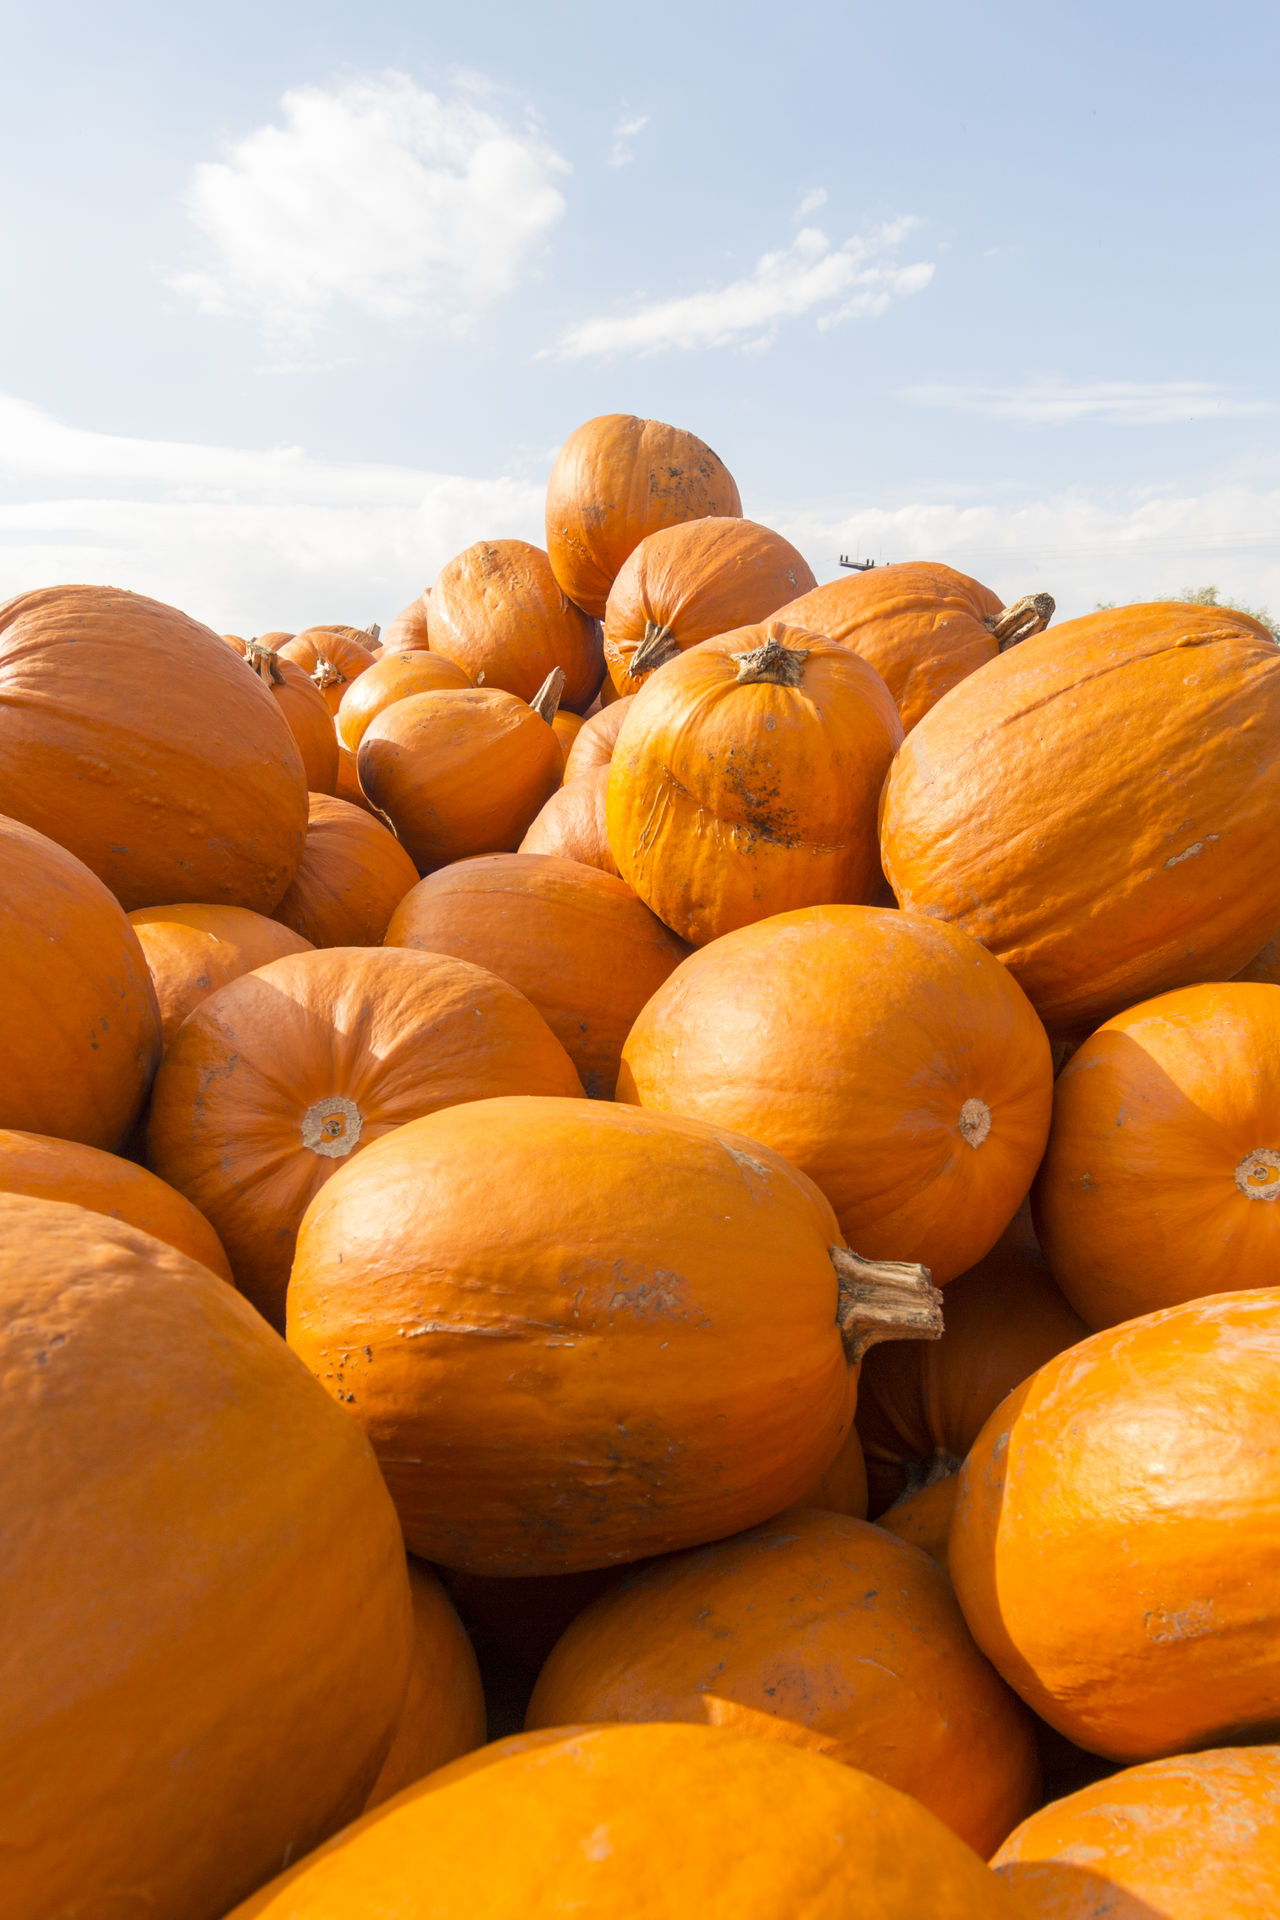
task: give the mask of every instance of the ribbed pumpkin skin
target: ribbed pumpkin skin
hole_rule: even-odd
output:
[[[600,768],[608,768],[621,726],[630,708],[631,696],[616,700],[586,721],[579,735],[574,741],[566,757],[564,784]]]
[[[1025,1193],[1047,1138],[1053,1087],[1048,1041],[1017,983],[982,949],[956,930],[890,910],[833,905],[777,916],[726,936],[685,960],[640,1014],[625,1046],[616,1097],[736,1129],[782,1153],[817,1182],[832,1203],[849,1246],[867,1257],[921,1261],[942,1286],[988,1252]]]
[[[398,613],[383,631],[381,636],[382,652],[386,654],[427,650],[429,643],[426,611],[429,600],[429,588]]]
[[[345,688],[339,704],[336,721],[338,738],[351,754],[357,752],[365,731],[375,718],[398,700],[423,692],[463,690],[473,684],[466,672],[445,656],[418,649],[404,652],[392,652],[374,662]]]
[[[373,1809],[433,1771],[484,1745],[486,1734],[485,1702],[478,1665],[470,1640],[436,1574],[422,1562],[410,1561],[408,1570],[413,1613],[413,1642],[408,1684],[392,1744],[365,1807]]]
[[[1205,1295],[1275,1284],[1280,1272],[1280,986],[1234,982],[1187,987],[1142,1003],[1106,1023],[1073,1054],[1055,1084],[1053,1127],[1034,1193],[1037,1222],[1062,1289],[1089,1325],[1097,1329]]]
[[[647,536],[626,560],[611,588],[605,612],[604,649],[610,678],[622,694],[634,693],[647,675],[633,676],[629,667],[639,645],[665,634],[681,652],[727,632],[768,620],[779,608],[816,585],[815,576],[797,549],[781,535],[753,521],[725,516],[685,522]]]
[[[608,843],[606,806],[609,769],[607,764],[568,780],[547,800],[529,826],[517,850],[522,854],[554,855],[581,863],[618,878],[618,867]]]
[[[457,863],[422,881],[400,903],[387,930],[386,944],[451,954],[489,969],[528,997],[566,1049],[589,1096],[612,1100],[624,1041],[642,1007],[685,956],[688,949],[619,880],[572,860],[512,853]]]
[[[22,823],[0,816],[0,1041],[0,1125],[71,1139],[111,1151],[123,1142],[141,1109],[160,1053],[160,1015],[143,952],[121,908],[100,880],[70,852]]]
[[[277,648],[283,658],[293,661],[307,674],[323,697],[331,715],[335,716],[347,686],[372,665],[377,656],[364,642],[367,637],[352,629],[337,627],[313,627],[298,633]]]
[[[674,660],[642,685],[617,739],[607,790],[607,834],[621,876],[668,925],[697,946],[771,915],[828,903],[869,901],[881,883],[876,815],[880,791],[902,733],[895,707],[879,676],[855,655],[814,635],[775,621],[723,635]],[[798,686],[740,679],[736,658],[771,641],[806,654]]]
[[[56,840],[96,873],[127,910],[176,898],[209,900],[270,912],[287,887],[300,857],[305,826],[306,789],[302,761],[277,703],[218,635],[174,608],[112,588],[67,586],[22,595],[0,608],[0,810]]]
[[[348,802],[315,793],[310,796],[310,820],[302,861],[293,882],[273,918],[300,934],[314,947],[380,945],[393,912],[419,878],[407,851],[379,820]]]
[[[553,730],[526,702],[509,693],[480,686],[475,689],[412,695],[384,711],[366,730],[356,759],[360,784],[367,796],[391,823],[421,874],[477,854],[514,851],[542,806],[560,785],[564,758]]]
[[[1036,1802],[1039,1775],[1030,1717],[974,1646],[944,1575],[926,1556],[857,1519],[810,1510],[786,1515],[744,1535],[662,1561],[616,1586],[576,1618],[551,1654],[534,1689],[526,1725],[668,1720],[706,1722],[709,1696],[802,1726],[832,1742],[826,1753],[912,1795],[980,1853],[989,1854]]]
[[[992,1861],[1008,1887],[1044,1920],[1152,1920],[1251,1920],[1280,1910],[1280,1750],[1275,1745],[1221,1749],[1152,1762],[1111,1776],[1034,1812],[1009,1838]]]
[[[740,517],[741,501],[737,485],[717,455],[691,432],[622,413],[593,418],[570,435],[558,453],[549,481],[546,508],[547,553],[555,579],[573,602],[597,619],[604,616],[609,592],[628,555],[650,534],[682,522],[716,516]]]
[[[308,792],[333,793],[336,784],[338,750],[331,713],[323,697],[305,672],[292,660],[277,654],[270,672],[258,675],[276,703],[289,728],[301,758]],[[247,659],[248,645],[236,636],[222,636],[242,659]]]
[[[150,1165],[205,1213],[224,1244],[239,1286],[272,1323],[280,1326],[296,1230],[310,1200],[353,1154],[404,1122],[454,1102],[519,1092],[581,1098],[579,1081],[562,1047],[524,996],[485,971],[443,956],[362,947],[298,954],[257,969],[210,996],[185,1023],[168,1050],[153,1091],[148,1143]]]
[[[897,705],[907,733],[942,696],[979,667],[998,657],[998,645],[985,623],[1003,611],[999,597],[975,580],[938,563],[914,562],[855,572],[810,590],[779,609],[779,617],[822,634],[857,653],[880,673]]]
[[[884,870],[903,908],[964,927],[1008,965],[1052,1031],[1088,1031],[1127,1004],[1197,980],[1230,977],[1280,924],[1280,865],[1273,858],[1272,830],[1280,794],[1280,651],[1267,631],[1242,613],[1178,602],[1098,612],[1026,640],[953,690],[904,743],[886,782],[881,815]]]
[[[302,1226],[289,1290],[288,1341],[372,1437],[413,1553],[482,1574],[541,1574],[619,1563],[735,1531],[785,1507],[831,1462],[848,1423],[847,1366],[837,1327],[832,1214],[813,1184],[767,1149],[691,1121],[593,1102],[504,1099],[471,1104],[415,1122],[361,1154],[312,1202]]]
[[[212,993],[242,975],[288,955],[309,950],[312,942],[275,919],[240,908],[189,904],[139,909],[129,917],[149,968],[160,1011],[163,1045],[167,1047],[188,1015]]]
[[[605,670],[599,624],[568,598],[556,580],[545,552],[523,540],[480,541],[452,559],[439,573],[426,609],[431,651],[447,657],[464,669],[471,681],[531,700],[554,669],[563,668],[566,678],[560,704],[581,713],[593,702]]]
[[[1280,1428],[1274,1411],[1280,1354],[1280,1289],[1211,1296],[1098,1333],[1047,1363],[992,1415],[965,1463],[949,1548],[951,1575],[973,1635],[1005,1677],[1048,1723],[1085,1749],[1122,1761],[1144,1760],[1272,1729],[1280,1717],[1280,1533],[1275,1492],[1280,1465]]]
[[[366,1445],[247,1304],[209,1270],[134,1228],[72,1205],[0,1195],[0,1369],[5,1379],[0,1494],[6,1516],[6,1624],[0,1651],[0,1785],[9,1842],[0,1854],[0,1908],[8,1920],[50,1920],[54,1914],[148,1915],[148,1920],[216,1920],[289,1857],[315,1846],[360,1810],[390,1740],[408,1672],[410,1620],[403,1554],[393,1512]]]

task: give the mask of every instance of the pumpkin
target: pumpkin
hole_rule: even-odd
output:
[[[1280,984],[1280,933],[1268,941],[1245,967],[1241,968],[1233,977],[1236,981]]]
[[[945,1571],[948,1567],[948,1542],[959,1489],[959,1471],[951,1470],[909,1492],[878,1516],[876,1524],[891,1535],[928,1553]]]
[[[617,1585],[579,1614],[550,1655],[533,1692],[526,1724],[533,1728],[619,1720],[704,1722],[712,1698],[800,1725],[823,1737],[828,1755],[913,1795],[978,1851],[988,1854],[1037,1802],[1038,1767],[1030,1717],[975,1648],[944,1575],[927,1557],[858,1519],[812,1510],[787,1515],[734,1538],[663,1560]]]
[[[1035,1186],[1036,1221],[1063,1291],[1090,1326],[1099,1329],[1191,1298],[1275,1283],[1280,1251],[1280,1020],[1280,987],[1234,982],[1184,987],[1115,1015],[1077,1049],[1056,1080],[1050,1143]]]
[[[592,704],[605,671],[599,623],[574,604],[558,585],[545,552],[523,540],[479,541],[449,562],[437,577],[426,611],[431,650],[457,663],[475,684],[503,690],[529,701],[557,666],[566,673],[564,704],[581,713]]]
[[[71,853],[28,826],[0,816],[0,1032],[0,1125],[116,1149],[127,1136],[142,1107],[160,1052],[160,1015],[143,951],[121,908],[99,879]]]
[[[1001,965],[959,930],[902,913],[865,907],[831,905],[780,915],[725,936],[683,962],[640,1014],[625,1045],[616,1097],[734,1128],[782,1153],[818,1183],[833,1206],[847,1241],[865,1255],[921,1261],[939,1284],[952,1280],[991,1248],[1030,1184],[1048,1132],[1053,1084],[1047,1039],[1024,995]]]
[[[369,1910],[369,1888],[402,1920],[555,1920],[572,1912],[603,1920],[779,1920],[827,1920],[853,1913],[861,1920],[1018,1920],[1024,1909],[990,1869],[918,1803],[866,1775],[813,1754],[737,1731],[672,1724],[567,1730],[559,1741],[508,1743],[518,1749],[434,1788],[431,1781],[348,1829],[338,1841],[263,1889],[227,1920],[351,1920]]]
[[[335,789],[335,796],[377,818],[381,818],[360,787],[356,757],[345,748],[339,739],[338,746],[338,771]]]
[[[939,563],[913,562],[856,572],[812,589],[778,610],[782,619],[824,634],[862,656],[880,673],[897,704],[905,731],[909,732],[946,692],[1014,644],[1044,629],[1056,608],[1051,595],[1028,596],[1005,608],[998,595],[967,576]]]
[[[377,810],[386,817],[423,875],[470,855],[514,850],[543,805],[560,784],[564,759],[552,727],[523,700],[505,691],[480,688],[413,695],[388,708],[365,731],[357,761],[360,785]]]
[[[380,945],[395,907],[418,881],[417,871],[408,854],[388,829],[369,813],[339,799],[312,794],[307,839],[300,868],[273,918],[300,934],[314,947]]]
[[[833,1459],[849,1420],[848,1367],[868,1338],[937,1334],[937,1295],[917,1269],[869,1268],[838,1246],[833,1214],[813,1184],[770,1149],[690,1120],[588,1101],[485,1100],[412,1122],[360,1153],[311,1204],[301,1227],[289,1290],[288,1341],[369,1433],[396,1501],[410,1550],[443,1565],[486,1574],[542,1574],[608,1565],[726,1535],[786,1507]]]
[[[1269,1745],[1215,1750],[1155,1761],[1114,1774],[1030,1815],[1002,1845],[992,1862],[1008,1887],[1044,1920],[1152,1920],[1250,1920],[1280,1910],[1280,1846],[1275,1813],[1280,1802],[1280,1747]]]
[[[792,1503],[796,1508],[814,1508],[859,1519],[866,1519],[868,1507],[868,1487],[866,1467],[860,1441],[851,1419],[857,1403],[860,1370],[851,1373],[849,1383],[851,1424],[835,1458],[822,1475]]]
[[[559,451],[549,480],[546,505],[547,554],[553,574],[568,598],[589,614],[602,619],[610,590],[626,559],[646,536],[686,521],[742,515],[737,485],[717,455],[693,434],[661,423],[624,414],[594,417],[570,435]]]
[[[623,1042],[642,1007],[684,957],[688,949],[617,879],[571,859],[512,853],[459,862],[419,882],[398,905],[386,933],[386,944],[449,954],[487,968],[528,996],[570,1056],[588,1095],[611,1100],[617,1079]]]
[[[337,746],[330,711],[322,695],[301,668],[259,640],[241,641],[229,637],[235,650],[259,677],[276,702],[290,730],[302,761],[308,792],[333,793],[337,779]]]
[[[621,1577],[616,1567],[565,1574],[499,1578],[446,1569],[443,1573],[444,1584],[483,1661],[487,1661],[503,1679],[523,1682],[522,1711],[539,1671],[558,1639],[576,1615]]]
[[[199,1262],[230,1284],[232,1272],[214,1230],[191,1203],[145,1168],[100,1149],[77,1142],[15,1130],[0,1130],[0,1192],[70,1203],[111,1218],[121,1220]]]
[[[369,724],[396,701],[421,692],[462,690],[473,685],[466,672],[444,656],[418,649],[404,652],[389,652],[349,683],[343,693],[337,712],[337,738],[352,754],[356,753]]]
[[[421,1562],[410,1561],[408,1570],[413,1612],[413,1642],[408,1684],[392,1744],[366,1804],[366,1811],[380,1805],[418,1780],[484,1744],[486,1735],[485,1703],[477,1661],[469,1639],[436,1574]]]
[[[634,693],[650,672],[702,641],[768,620],[782,606],[817,584],[813,573],[796,548],[773,530],[740,517],[712,517],[667,527],[644,538],[627,559],[610,589],[604,621],[604,650],[610,678],[623,694]]]
[[[155,1920],[216,1920],[290,1856],[317,1845],[360,1810],[391,1739],[409,1668],[409,1598],[396,1519],[360,1431],[313,1384],[251,1307],[203,1265],[127,1224],[62,1202],[0,1194],[0,1499],[6,1519],[0,1770],[10,1840],[0,1870],[0,1902],[7,1920],[49,1920],[54,1914],[143,1914]]]
[[[232,980],[284,956],[309,950],[312,943],[298,932],[272,918],[233,907],[179,904],[138,910],[129,917],[148,966],[159,1006],[163,1044],[166,1049],[187,1017],[204,999]]]
[[[618,877],[618,867],[608,843],[606,809],[608,774],[607,764],[565,782],[544,804],[527,829],[518,849],[521,854],[556,855]]]
[[[928,1350],[884,1347],[868,1355],[859,1387],[858,1430],[866,1460],[873,1515],[879,1515],[901,1497],[957,1470],[985,1423],[1004,1397],[1049,1359],[1085,1338],[1089,1330],[1064,1298],[1040,1252],[1025,1204],[988,1254],[947,1286],[945,1335]]]
[[[617,699],[588,719],[570,747],[566,757],[564,780],[565,784],[586,774],[609,766],[621,726],[631,706],[631,695]]]
[[[558,708],[552,716],[550,723],[560,745],[566,767],[569,754],[576,739],[585,724],[584,717],[567,709]]]
[[[238,1284],[267,1318],[280,1325],[296,1230],[308,1203],[345,1160],[405,1121],[455,1102],[511,1093],[581,1097],[581,1086],[564,1050],[524,996],[478,967],[442,956],[360,947],[294,954],[235,980],[197,1007],[172,1041],[154,1085],[148,1141],[152,1168],[199,1207],[220,1234]]]
[[[302,763],[281,709],[214,632],[157,601],[109,588],[72,586],[25,594],[0,607],[0,810],[58,842],[96,873],[126,910],[178,898],[199,899],[270,912],[288,885],[301,855],[307,794]]]
[[[382,633],[382,650],[384,654],[427,650],[429,643],[427,627],[427,608],[430,590],[426,590],[397,614]]]
[[[369,634],[347,627],[308,627],[280,646],[278,650],[282,657],[296,663],[310,678],[323,697],[331,715],[336,716],[345,688],[373,663],[376,656],[367,643]]]
[[[1268,631],[1244,614],[1212,607],[1169,602],[1097,612],[1026,641],[953,689],[903,743],[886,783],[882,804],[882,854],[886,873],[903,908],[963,927],[1007,964],[1053,1032],[1089,1031],[1123,1007],[1168,989],[1230,974],[1246,963],[1280,922],[1280,865],[1273,859],[1272,829],[1280,792],[1280,652]]]
[[[879,794],[902,732],[891,698],[873,669],[843,648],[777,621],[724,635],[676,658],[637,695],[617,739],[607,789],[607,834],[621,876],[668,925],[696,946],[779,912],[834,902],[868,901],[881,883],[876,815]]]
[[[1090,1751],[1127,1763],[1268,1732],[1280,1717],[1280,1544],[1275,1493],[1280,1437],[1274,1411],[1280,1352],[1280,1289],[1213,1295],[1099,1332],[1045,1364],[992,1414],[965,1462],[949,1543],[950,1572],[973,1635],[1006,1679],[1051,1726]]]

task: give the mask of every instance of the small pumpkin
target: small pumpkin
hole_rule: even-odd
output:
[[[408,1568],[413,1615],[413,1639],[408,1684],[391,1747],[364,1808],[375,1808],[435,1770],[484,1745],[486,1734],[485,1704],[479,1669],[471,1642],[436,1574],[423,1563],[410,1560]]]
[[[443,655],[417,649],[401,652],[390,651],[348,684],[340,700],[336,721],[338,741],[352,754],[357,753],[365,731],[374,719],[399,700],[421,692],[456,691],[473,685],[465,671]]]
[[[376,818],[383,818],[372,805],[360,786],[356,757],[345,748],[339,739],[338,746],[338,771],[334,797],[341,799]]]
[[[430,589],[425,589],[422,594],[412,601],[395,616],[382,633],[382,652],[387,654],[428,649],[427,611]]]
[[[337,743],[328,706],[307,675],[294,661],[282,658],[275,649],[258,640],[240,641],[228,636],[233,648],[259,677],[279,706],[301,756],[308,793],[333,793],[337,779]]]
[[[566,758],[564,779],[565,783],[601,768],[607,768],[612,758],[619,731],[631,705],[631,696],[618,699],[589,718],[571,745]]]
[[[302,860],[293,883],[275,912],[275,920],[298,933],[313,947],[377,946],[381,943],[394,910],[419,880],[413,861],[394,835],[368,812],[339,799],[313,794],[310,800],[310,821]]]
[[[459,554],[440,571],[428,603],[427,615],[431,649],[460,665],[475,684],[503,690],[529,702],[556,667],[566,675],[563,704],[584,713],[594,699],[605,670],[599,624],[570,600],[557,582],[545,552],[523,540],[480,541]]]
[[[592,867],[618,878],[618,866],[608,842],[606,805],[609,770],[607,764],[568,780],[551,795],[531,822],[517,850],[522,854],[554,855]]]
[[[345,688],[373,663],[376,656],[367,643],[368,633],[344,626],[316,626],[301,631],[277,649],[280,655],[300,666],[323,697],[331,715],[336,716]]]
[[[160,1011],[163,1045],[167,1048],[186,1018],[209,995],[232,980],[284,956],[309,950],[312,943],[298,932],[274,919],[241,908],[185,904],[141,909],[129,916],[149,969]]]
[[[876,1525],[897,1538],[926,1552],[944,1571],[948,1571],[948,1550],[950,1531],[958,1496],[959,1469],[946,1472],[905,1494],[877,1517]]]
[[[565,708],[557,708],[551,719],[550,723],[560,744],[566,767],[570,751],[585,723],[584,717]]]

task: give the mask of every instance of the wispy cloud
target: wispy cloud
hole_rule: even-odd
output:
[[[796,209],[794,217],[801,220],[827,204],[828,196],[826,188],[818,187],[804,191]]]
[[[1006,387],[947,385],[914,386],[905,390],[905,397],[919,405],[965,412],[1027,426],[1060,426],[1087,419],[1121,425],[1184,424],[1194,419],[1260,416],[1280,411],[1276,403],[1240,394],[1218,383],[1182,381],[1073,383],[1058,380]]]
[[[918,222],[906,216],[834,247],[818,228],[804,227],[789,247],[761,256],[751,273],[724,286],[666,300],[643,303],[627,314],[589,318],[568,329],[549,353],[564,358],[737,346],[758,351],[771,345],[782,323],[815,312],[819,328],[829,328],[849,319],[871,317],[884,311],[892,301],[922,291],[934,274],[932,263],[898,264],[896,255]]]
[[[615,169],[630,164],[634,159],[633,140],[649,123],[649,116],[644,114],[629,115],[625,111],[612,130],[613,141],[608,158],[608,164]]]

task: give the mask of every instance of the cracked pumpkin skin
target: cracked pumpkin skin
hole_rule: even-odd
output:
[[[1098,612],[1027,639],[952,690],[903,742],[880,802],[884,870],[903,909],[963,927],[1009,966],[1053,1034],[1086,1033],[1128,1004],[1198,980],[1228,977],[1249,961],[1280,922],[1280,864],[1275,859],[1274,824],[1280,800],[1280,650],[1267,630],[1243,613],[1174,602]]]
[[[1147,1760],[1226,1740],[1268,1735],[1280,1720],[1280,1427],[1274,1414],[1280,1363],[1280,1289],[1218,1295],[1161,1311],[1096,1334],[1047,1363],[993,1414],[966,1460],[947,1554],[954,1587],[977,1643],[1033,1709],[1077,1745],[1122,1763]]]

